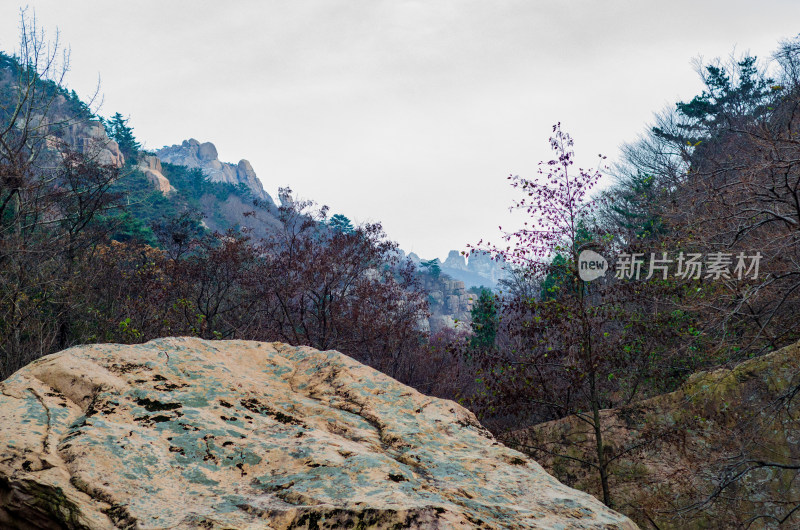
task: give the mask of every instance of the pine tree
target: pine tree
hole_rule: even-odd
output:
[[[422,261],[420,265],[424,268],[428,269],[429,273],[430,273],[434,280],[438,279],[441,274],[441,268],[438,258],[426,261]]]
[[[497,307],[494,295],[488,289],[482,289],[476,304],[473,307],[471,311],[471,327],[474,333],[471,342],[471,346],[476,349],[489,349],[493,347],[497,333],[498,323]]]
[[[136,139],[133,133],[133,128],[127,125],[130,118],[125,118],[118,112],[108,120],[103,121],[108,136],[117,143],[126,161],[135,162],[141,145]]]
[[[334,214],[328,223],[328,226],[335,231],[340,232],[345,234],[349,234],[354,233],[355,229],[352,224],[349,218],[341,214]]]

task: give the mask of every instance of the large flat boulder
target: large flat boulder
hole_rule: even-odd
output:
[[[607,508],[591,496],[566,487],[525,456],[498,443],[467,410],[453,402],[428,397],[340,353],[274,343],[169,338],[138,345],[95,345],[72,348],[29,364],[0,385],[0,528],[249,528],[636,528],[629,520]]]

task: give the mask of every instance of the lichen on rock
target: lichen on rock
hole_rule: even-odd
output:
[[[529,458],[496,442],[471,413],[453,402],[427,397],[339,353],[273,343],[172,338],[136,345],[97,345],[77,347],[35,361],[0,384],[0,522],[4,528],[406,528],[635,528],[634,524],[588,495],[563,486]]]

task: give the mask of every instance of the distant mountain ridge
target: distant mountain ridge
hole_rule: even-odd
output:
[[[45,82],[42,87],[53,92],[52,105],[31,109],[31,119],[43,136],[42,163],[51,167],[60,162],[59,150],[65,148],[80,154],[101,165],[119,168],[122,176],[111,190],[126,197],[135,224],[116,236],[124,240],[135,235],[151,243],[156,243],[148,225],[193,209],[203,215],[202,225],[208,230],[223,232],[229,229],[247,228],[255,239],[266,236],[270,231],[280,227],[275,201],[265,190],[250,162],[244,158],[235,163],[221,161],[216,145],[190,138],[154,151],[140,150],[138,142],[133,153],[121,149],[108,125],[109,121],[95,114],[77,95],[52,82]],[[491,260],[489,254],[473,253],[468,261],[456,250],[451,250],[440,271],[452,279],[463,282],[466,288],[484,286],[494,289],[504,274],[502,265]],[[12,103],[19,66],[15,59],[0,52],[0,111]],[[408,255],[418,266],[421,260],[415,253]],[[258,209],[258,216],[250,215]],[[142,232],[128,232],[129,228]],[[132,129],[127,129],[133,140]]]

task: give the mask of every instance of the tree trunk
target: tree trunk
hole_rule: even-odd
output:
[[[596,442],[596,448],[602,491],[604,504],[612,508],[608,481],[607,464],[605,459],[604,446],[602,438],[602,426],[599,411],[599,400],[596,391],[596,375],[593,368],[590,375],[590,385],[591,401],[593,416],[593,424]]]
[[[587,320],[585,294],[585,284],[580,278],[576,278],[578,283],[580,304],[583,323],[583,336],[590,386],[590,399],[593,417],[592,421],[595,435],[597,459],[604,504],[611,508],[611,499],[608,481],[608,474],[607,463],[605,458],[602,434],[602,426],[600,414],[600,399],[597,391],[596,376],[593,354],[591,330]],[[577,256],[574,262],[578,263]]]

